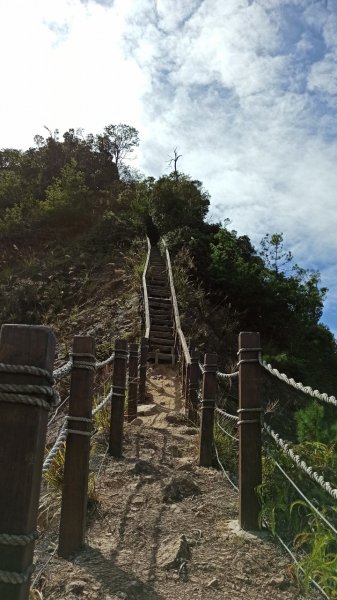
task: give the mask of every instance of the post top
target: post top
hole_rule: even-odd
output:
[[[1,326],[0,335],[0,362],[11,363],[17,365],[25,365],[38,367],[46,370],[52,372],[55,353],[56,340],[54,334],[50,328],[45,326],[39,325],[11,324],[5,324]]]

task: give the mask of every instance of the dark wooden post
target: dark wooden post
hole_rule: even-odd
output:
[[[148,349],[149,349],[148,342],[147,338],[142,338],[141,342],[140,351],[139,371],[138,376],[139,376],[138,403],[141,404],[145,402],[146,382],[147,363]]]
[[[238,425],[239,429],[239,526],[245,530],[257,530],[260,505],[256,491],[256,487],[261,484],[262,476],[261,447],[261,415],[260,382],[261,371],[259,363],[260,341],[260,333],[241,332],[239,336],[239,417]]]
[[[123,428],[124,422],[124,411],[126,388],[126,376],[128,356],[127,342],[125,340],[117,339],[115,343],[115,352],[112,387],[111,414],[109,440],[109,454],[119,459],[122,455]]]
[[[36,389],[29,392],[27,388],[15,391],[0,387],[0,479],[1,484],[0,507],[0,600],[28,600],[34,548],[43,460],[47,428],[49,397]],[[39,386],[47,386],[51,384],[48,375],[52,373],[55,350],[55,338],[50,329],[42,326],[16,325],[2,325],[0,333],[0,386],[11,384],[18,386],[34,385]],[[35,367],[36,371],[23,368],[21,372],[16,371],[15,366]],[[42,406],[34,405],[36,401],[41,401]],[[33,404],[25,404],[30,398]],[[5,582],[10,580],[14,583]]]
[[[93,393],[95,353],[95,339],[88,336],[75,336],[73,346],[73,368],[71,376],[71,381],[69,405],[68,431],[66,445],[59,536],[58,554],[66,559],[83,547],[85,538],[89,468],[90,443]]]
[[[128,391],[128,412],[127,416],[128,422],[130,422],[137,417],[137,401],[138,379],[138,343],[131,343],[129,350],[130,350],[129,357],[129,368]]]
[[[198,425],[198,406],[199,400],[198,396],[199,380],[199,350],[191,350],[191,360],[190,371],[189,388],[188,411],[188,420],[192,422],[194,425]]]
[[[209,467],[212,465],[213,439],[214,415],[215,406],[217,383],[216,377],[217,367],[217,354],[205,354],[204,361],[203,385],[202,390],[200,438],[199,466]]]

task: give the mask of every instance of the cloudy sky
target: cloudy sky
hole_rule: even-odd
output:
[[[134,126],[140,131],[141,143],[133,165],[148,175],[158,176],[167,170],[167,162],[176,146],[182,156],[178,164],[181,170],[202,181],[212,197],[211,215],[213,219],[231,218],[231,228],[249,235],[256,245],[266,232],[282,232],[299,265],[321,270],[323,284],[330,288],[323,319],[337,335],[337,223],[336,208],[337,186],[337,0],[56,0],[0,0],[1,93],[0,98],[0,147],[26,148],[32,145],[34,133],[45,135],[44,125],[64,131],[71,127],[83,127],[86,132],[99,133],[106,124],[123,122]]]

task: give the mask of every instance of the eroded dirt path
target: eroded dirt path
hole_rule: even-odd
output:
[[[182,415],[182,404],[175,371],[167,367],[158,366],[150,369],[148,393],[152,401],[148,409],[150,414],[144,415],[125,428],[124,457],[119,461],[106,456],[102,465],[104,445],[97,444],[97,454],[95,460],[101,467],[97,485],[99,504],[89,523],[86,549],[71,561],[54,558],[48,567],[42,599],[59,600],[86,598],[97,600],[176,600],[199,599],[206,600],[247,598],[297,600],[302,598],[294,579],[288,558],[270,538],[240,537],[230,528],[230,522],[237,518],[237,496],[217,470],[197,467],[198,435],[185,421]],[[310,598],[318,597],[312,591]]]

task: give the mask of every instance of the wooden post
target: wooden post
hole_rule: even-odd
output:
[[[3,388],[0,392],[1,396],[0,403],[0,480],[1,484],[0,503],[0,535],[8,534],[7,544],[3,536],[0,545],[0,600],[28,600],[36,530],[42,470],[48,418],[48,409],[39,406],[24,404],[23,399],[31,398],[44,401],[47,408],[51,398],[36,391],[29,393],[25,390],[9,393]],[[0,384],[49,386],[48,375],[52,373],[55,350],[55,337],[49,328],[40,326],[18,325],[2,325],[0,333],[0,378]],[[11,366],[28,366],[37,368],[34,374],[25,369],[18,373]],[[16,540],[9,536],[26,536],[26,540],[22,537],[23,545],[17,545]],[[20,583],[7,583],[5,572],[9,574],[11,579],[21,580]]]
[[[93,337],[85,336],[75,336],[73,346],[73,367],[71,378],[69,406],[68,431],[66,445],[59,536],[58,554],[64,558],[69,557],[83,547],[85,538],[89,468],[90,443],[94,376],[95,352],[95,341]]]
[[[188,410],[188,420],[195,425],[198,425],[198,405],[199,401],[198,397],[199,379],[199,350],[191,350],[191,359],[190,374],[189,387]]]
[[[112,384],[111,417],[110,422],[109,445],[109,454],[119,459],[122,455],[123,428],[124,422],[124,411],[126,387],[126,375],[128,356],[127,342],[125,340],[117,339],[115,343],[115,354],[113,374]]]
[[[138,379],[138,343],[130,343],[129,366],[128,394],[128,412],[127,416],[128,422],[130,422],[137,417],[137,401]]]
[[[239,526],[245,530],[255,530],[259,529],[258,520],[260,508],[256,487],[262,482],[261,437],[261,415],[260,382],[261,371],[259,363],[260,341],[260,333],[241,332],[239,336],[239,419],[238,423],[239,429]]]
[[[204,361],[204,368],[202,393],[201,414],[200,443],[199,466],[210,467],[212,464],[214,415],[217,385],[216,375],[217,369],[217,354],[205,354]]]
[[[138,374],[139,378],[138,401],[139,404],[143,404],[145,402],[146,382],[147,363],[148,349],[149,349],[148,342],[147,338],[142,338],[141,342],[140,351],[139,371]]]

